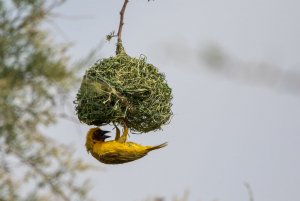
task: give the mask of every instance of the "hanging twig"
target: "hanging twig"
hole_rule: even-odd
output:
[[[117,34],[115,34],[115,31],[113,31],[109,34],[106,37],[106,38],[109,42],[113,37],[117,37],[118,39],[118,43],[121,43],[122,41],[122,33],[124,22],[124,16],[127,4],[128,4],[129,0],[124,0],[124,1],[121,11],[119,13],[120,15],[120,19],[119,26]],[[150,0],[148,0],[149,3]]]
[[[118,39],[118,42],[121,42],[122,40],[121,38],[123,26],[124,24],[124,16],[126,7],[129,1],[130,0],[125,0],[121,10],[120,13],[120,20],[119,27],[117,35]]]
[[[121,11],[119,12],[120,16],[120,19],[119,26],[117,34],[115,34],[115,31],[113,31],[108,35],[106,37],[107,41],[110,41],[113,37],[117,37],[117,43],[116,54],[126,54],[124,49],[122,45],[122,33],[124,22],[124,16],[127,4],[128,4],[129,0],[124,0],[124,2]],[[148,0],[149,3],[150,0]]]
[[[122,31],[124,23],[124,16],[126,7],[129,1],[130,0],[125,0],[122,7],[121,11],[119,12],[120,16],[120,19],[119,26],[117,34],[115,34],[115,31],[113,31],[109,34],[106,37],[107,41],[110,41],[112,38],[117,37],[118,39],[118,43],[121,43],[122,41],[121,37],[122,33]]]
[[[122,44],[122,31],[124,23],[124,16],[126,7],[129,1],[130,0],[125,0],[123,4],[122,8],[120,12],[120,20],[119,27],[117,35],[116,35],[118,39],[117,42],[116,52],[117,56],[119,54],[126,54],[124,48]]]

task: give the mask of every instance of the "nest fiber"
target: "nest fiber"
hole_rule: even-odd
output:
[[[135,58],[129,56],[125,54],[119,54],[116,56],[103,59],[95,63],[91,68],[87,70],[84,76],[75,102],[77,114],[80,121],[90,125],[94,125],[98,126],[112,123],[119,124],[126,124],[131,130],[139,132],[147,132],[159,129],[168,122],[172,114],[171,109],[171,101],[172,97],[171,90],[166,81],[164,75],[160,73],[156,67],[151,64],[147,63],[145,57]]]

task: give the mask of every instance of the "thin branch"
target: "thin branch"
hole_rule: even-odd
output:
[[[23,157],[20,153],[8,147],[7,148],[8,152],[10,152],[12,153],[19,158],[19,160],[25,164],[30,167],[46,181],[49,185],[53,192],[57,194],[65,201],[70,201],[64,193],[54,184],[53,183],[49,177],[44,171],[39,168],[32,162]]]
[[[129,1],[130,0],[125,0],[121,10],[120,13],[120,20],[119,27],[117,35],[118,39],[118,42],[121,42],[122,41],[121,36],[124,23],[124,15],[126,7]]]
[[[249,201],[254,201],[253,191],[252,190],[251,186],[248,182],[244,182],[244,186],[245,186],[248,192],[249,196]]]

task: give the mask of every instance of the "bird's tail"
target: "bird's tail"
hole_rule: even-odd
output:
[[[151,146],[150,148],[147,149],[150,151],[157,149],[163,148],[164,147],[168,145],[168,143],[166,142],[159,145],[155,146]]]

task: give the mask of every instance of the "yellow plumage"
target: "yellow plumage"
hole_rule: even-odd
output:
[[[120,164],[133,161],[141,158],[145,156],[150,151],[164,147],[168,144],[164,143],[156,146],[145,146],[132,142],[127,142],[128,129],[126,126],[123,134],[120,138],[120,131],[116,126],[116,136],[115,140],[105,141],[109,136],[104,135],[109,131],[104,131],[97,127],[96,128],[92,128],[88,131],[85,145],[88,152],[90,152],[92,155],[94,157],[101,162],[107,164]]]

